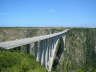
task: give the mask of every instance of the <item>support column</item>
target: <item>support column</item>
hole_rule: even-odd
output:
[[[58,44],[59,40],[58,39],[54,45],[54,48],[52,52],[53,55],[52,56],[49,61],[49,70],[47,71],[51,71],[52,69],[53,62],[55,57],[56,48]]]
[[[39,41],[35,43],[37,50],[36,62],[37,61],[41,61],[39,60],[40,58],[40,41]]]

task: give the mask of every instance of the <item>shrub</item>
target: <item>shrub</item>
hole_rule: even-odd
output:
[[[0,53],[0,72],[46,72],[46,69],[43,67],[37,62],[36,63],[35,57],[34,57],[31,55],[26,54],[18,52],[6,52],[4,53]]]

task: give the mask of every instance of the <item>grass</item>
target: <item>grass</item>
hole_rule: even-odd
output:
[[[7,52],[3,53],[0,53],[0,72],[47,72],[45,68],[41,66],[37,61],[36,63],[35,57],[32,56],[27,54],[16,52]]]

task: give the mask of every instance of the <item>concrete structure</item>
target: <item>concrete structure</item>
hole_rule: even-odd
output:
[[[27,38],[18,40],[3,42],[0,43],[0,48],[3,49],[1,48],[9,50],[15,50],[17,49],[23,52],[31,54],[35,56],[37,61],[41,62],[41,65],[44,65],[49,72],[52,70],[52,66],[55,64],[53,63],[57,64],[60,59],[61,56],[64,48],[66,33],[70,30],[68,29],[65,30],[61,32],[48,35],[40,36],[31,38]],[[56,61],[57,59],[57,63]]]

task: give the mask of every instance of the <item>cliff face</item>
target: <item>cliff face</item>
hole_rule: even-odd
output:
[[[63,58],[61,64],[57,67],[57,71],[64,72],[96,72],[96,29],[72,29],[68,34],[67,32],[66,41],[66,46],[65,46]]]

